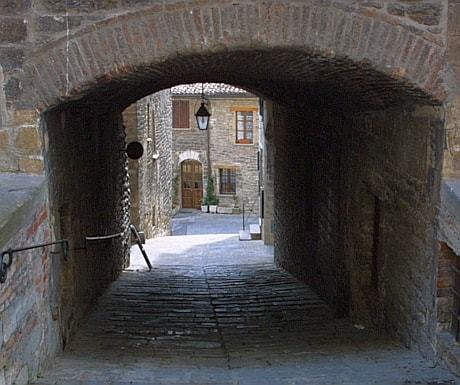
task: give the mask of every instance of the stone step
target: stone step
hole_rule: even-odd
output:
[[[242,241],[250,241],[251,239],[251,235],[249,231],[247,230],[240,230],[239,233],[239,240]]]
[[[260,225],[256,224],[251,224],[249,225],[249,229],[250,235],[252,240],[261,240],[261,230]]]

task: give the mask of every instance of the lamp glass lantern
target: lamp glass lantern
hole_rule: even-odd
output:
[[[209,125],[210,117],[211,115],[206,107],[207,102],[206,104],[204,93],[204,86],[202,82],[202,96],[201,94],[202,100],[201,105],[195,114],[196,119],[199,130],[207,130]]]

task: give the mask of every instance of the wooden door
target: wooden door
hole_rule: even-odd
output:
[[[182,208],[193,208],[200,209],[203,192],[202,165],[197,161],[184,161],[181,166],[182,184]]]

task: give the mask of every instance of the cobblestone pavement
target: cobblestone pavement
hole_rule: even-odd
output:
[[[432,367],[416,353],[386,339],[355,328],[349,321],[334,319],[329,309],[309,287],[299,282],[273,264],[273,248],[258,241],[240,242],[233,230],[238,231],[234,216],[199,215],[186,213],[178,218],[186,218],[188,232],[196,235],[180,235],[149,240],[145,246],[154,267],[152,272],[145,271],[145,263],[136,247],[132,248],[130,269],[111,285],[99,301],[98,305],[66,351],[36,384],[41,385],[191,385],[301,385],[404,385],[439,385],[456,384],[454,377],[442,368]]]
[[[398,345],[355,328],[347,320],[335,320],[327,307],[310,289],[270,263],[248,265],[206,266],[159,266],[151,272],[125,271],[119,280],[113,283],[101,298],[97,307],[65,353],[36,384],[101,385],[194,384],[198,385],[263,384],[316,384],[320,385],[357,384],[405,385],[412,384],[437,385],[456,384],[453,375],[438,367],[432,367],[417,354]]]

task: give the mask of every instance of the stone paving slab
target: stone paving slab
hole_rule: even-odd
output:
[[[181,211],[172,218],[172,235],[192,235],[215,234],[237,234],[243,228],[242,215],[240,214],[217,214],[203,213],[198,211],[185,212]],[[258,224],[258,217],[252,214],[248,217],[246,212],[245,221],[245,228],[248,229],[250,224]]]
[[[273,246],[264,245],[262,241],[239,241],[238,235],[228,234],[205,234],[201,235],[173,236],[152,239],[148,239],[144,247],[152,264],[157,266],[164,265],[187,265],[196,266],[219,265],[234,265],[268,263],[273,263]],[[143,271],[147,270],[146,264],[137,246],[137,245],[131,247],[131,261],[129,270],[138,270]]]
[[[432,367],[416,352],[408,350],[398,344],[364,330],[358,330],[347,320],[334,319],[330,310],[310,288],[270,263],[246,265],[206,266],[158,266],[151,272],[125,271],[119,280],[113,283],[101,298],[97,307],[63,356],[58,358],[54,367],[34,383],[38,385],[119,385],[174,384],[251,385],[255,384],[376,385],[436,385],[458,384],[457,379],[449,372],[439,367]]]
[[[240,215],[205,214],[197,211],[191,212],[180,212],[172,219],[173,236],[148,239],[144,247],[152,264],[157,266],[164,265],[189,265],[193,266],[257,264],[262,263],[273,263],[274,257],[273,246],[264,245],[263,241],[240,242],[238,238],[239,229],[242,223]],[[131,247],[131,261],[129,270],[147,271],[147,265],[137,245]],[[257,218],[252,218],[251,221],[257,221]]]

